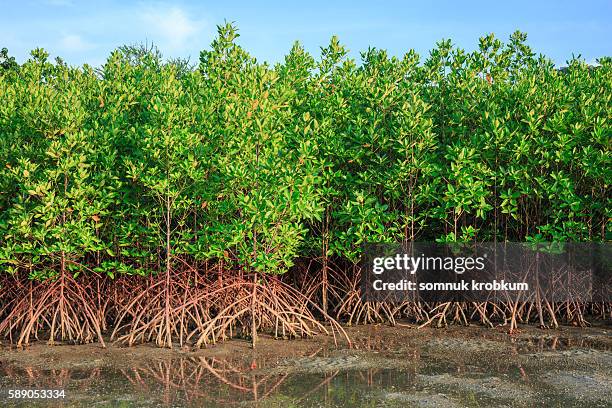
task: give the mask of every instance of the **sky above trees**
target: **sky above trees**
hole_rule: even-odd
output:
[[[391,54],[400,56],[412,48],[424,55],[442,38],[451,38],[455,44],[469,50],[476,47],[480,36],[493,32],[504,40],[516,29],[529,33],[528,42],[536,52],[543,53],[562,66],[574,53],[592,64],[598,57],[612,55],[612,1],[602,0],[585,2],[563,1],[516,1],[512,2],[468,1],[405,2],[313,1],[296,3],[285,1],[256,2],[248,1],[170,1],[160,2],[117,0],[86,1],[72,0],[24,0],[4,4],[0,16],[0,47],[8,47],[11,55],[23,62],[34,47],[44,47],[54,56],[60,56],[72,64],[102,65],[112,50],[123,44],[154,43],[166,57],[190,57],[191,61],[197,61],[200,50],[207,48],[216,32],[216,25],[228,20],[237,23],[241,34],[240,43],[258,59],[273,62],[281,61],[295,40],[300,40],[310,53],[319,54],[319,46],[325,46],[333,34],[338,35],[354,57],[370,46],[387,49]]]

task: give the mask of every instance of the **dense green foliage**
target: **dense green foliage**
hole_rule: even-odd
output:
[[[365,51],[360,64],[348,58],[346,50],[334,37],[316,61],[297,43],[283,62],[272,67],[258,62],[236,44],[237,32],[230,25],[221,27],[210,49],[201,53],[199,66],[189,69],[182,62],[163,62],[155,52],[131,53],[128,46],[113,53],[101,69],[68,66],[60,60],[52,64],[43,50],[33,50],[31,59],[19,66],[3,51],[0,68],[0,270],[45,279],[66,268],[76,274],[91,270],[110,274],[148,274],[183,264],[222,259],[237,270],[282,274],[300,257],[358,259],[360,244],[367,241],[435,240],[442,241],[544,240],[563,241],[610,240],[611,196],[612,62],[605,58],[595,70],[576,59],[561,73],[549,60],[534,55],[519,32],[505,45],[491,35],[482,38],[474,53],[452,47],[450,41],[441,41],[424,62],[412,50],[399,60],[376,48]]]

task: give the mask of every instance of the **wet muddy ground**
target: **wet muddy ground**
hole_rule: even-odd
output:
[[[355,344],[353,348],[334,344],[333,337],[325,336],[302,340],[276,340],[263,336],[254,351],[247,341],[234,340],[201,350],[177,347],[171,351],[146,345],[129,348],[110,345],[104,350],[98,344],[49,346],[43,343],[34,344],[26,350],[15,350],[5,345],[0,347],[0,406],[143,406],[171,406],[350,407],[357,406],[476,407],[507,406],[612,407],[612,327],[603,325],[587,328],[564,327],[557,330],[541,330],[531,327],[522,327],[520,332],[511,336],[502,330],[473,327],[451,327],[444,329],[416,329],[409,326],[370,325],[349,328],[348,332]],[[10,389],[38,390],[63,389],[65,398],[56,400],[26,399],[8,399]]]

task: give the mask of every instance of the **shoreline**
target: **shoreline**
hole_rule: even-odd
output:
[[[267,360],[298,357],[302,357],[321,350],[326,350],[332,352],[353,351],[357,352],[368,351],[376,353],[400,353],[415,347],[423,347],[445,339],[482,343],[518,344],[529,339],[549,339],[540,341],[540,352],[548,347],[554,350],[583,345],[604,350],[612,350],[612,324],[605,322],[598,322],[590,327],[561,326],[556,329],[542,329],[529,325],[521,325],[517,334],[509,334],[504,327],[489,328],[481,326],[449,326],[445,328],[436,328],[428,327],[417,329],[416,325],[401,323],[395,326],[380,324],[373,324],[345,327],[354,344],[350,348],[345,341],[335,346],[333,335],[318,335],[310,338],[276,339],[269,335],[259,334],[256,348],[252,349],[250,340],[235,338],[202,348],[177,345],[171,349],[158,347],[151,343],[136,344],[131,347],[112,342],[106,342],[106,349],[98,343],[76,344],[60,344],[50,345],[43,341],[36,341],[21,349],[7,343],[0,343],[1,362],[22,365],[29,365],[41,367],[70,368],[73,363],[78,367],[93,366],[110,363],[116,365],[135,363],[144,360],[193,357],[225,357],[239,355],[254,357],[261,357]]]

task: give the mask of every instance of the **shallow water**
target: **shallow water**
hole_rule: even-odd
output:
[[[469,338],[464,336],[438,336],[405,343],[405,347],[366,347],[362,341],[360,349],[343,349],[323,348],[306,356],[295,356],[280,360],[244,353],[220,356],[184,355],[126,364],[107,363],[78,365],[54,369],[0,360],[0,406],[161,406],[247,406],[368,407],[407,406],[430,407],[548,406],[571,407],[612,406],[612,353],[607,331],[600,335],[568,338],[551,335],[527,336],[510,339]],[[7,399],[7,389],[65,389],[65,399],[52,401]],[[291,347],[292,342],[284,342],[282,347]]]

